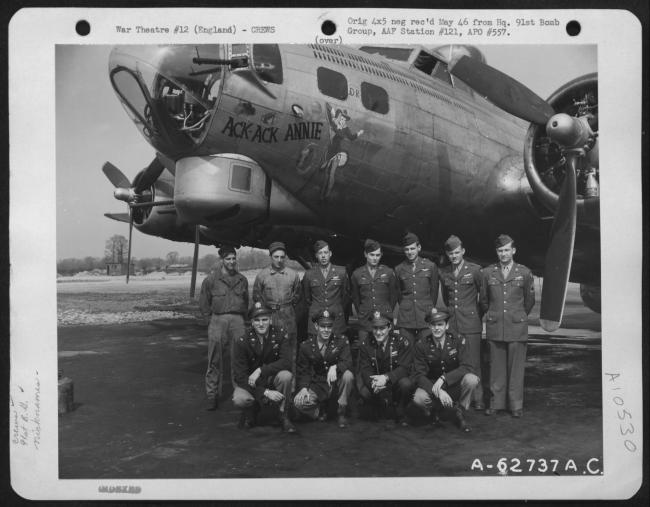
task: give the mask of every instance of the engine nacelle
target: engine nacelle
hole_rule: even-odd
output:
[[[527,178],[536,198],[549,212],[554,213],[557,206],[565,165],[560,147],[547,136],[546,125],[531,124],[526,135],[524,150],[524,164]],[[593,131],[598,131],[598,102],[597,73],[592,73],[571,81],[560,88],[549,97],[548,101],[556,112],[585,119]],[[598,155],[598,142],[596,137],[595,144],[586,147],[586,155],[579,158],[577,181],[577,214],[578,224],[599,224],[599,215],[598,180],[599,176]]]
[[[274,224],[282,223],[293,224],[312,223],[316,218],[312,211],[302,204],[285,189],[269,178],[260,166],[250,158],[235,154],[222,154],[204,157],[188,157],[176,161],[174,193],[174,200],[180,223],[199,224],[211,227],[246,227],[272,220]]]
[[[188,242],[193,243],[195,239],[195,230],[193,226],[186,224],[179,224],[176,212],[173,205],[159,206],[147,209],[147,215],[139,225],[136,221],[136,228],[143,233],[159,237],[173,241]],[[204,244],[209,244],[212,242],[200,241]]]
[[[601,289],[600,285],[596,285],[580,284],[580,295],[582,300],[588,308],[597,313],[601,314]]]

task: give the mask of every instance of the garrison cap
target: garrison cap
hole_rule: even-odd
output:
[[[375,251],[381,248],[381,245],[376,241],[372,239],[366,239],[364,245],[364,252],[367,253]]]
[[[235,254],[236,256],[236,252],[234,247],[230,245],[225,245],[219,248],[219,255],[222,259],[226,257],[231,254]]]
[[[314,253],[316,253],[320,250],[326,247],[329,247],[329,245],[326,241],[322,240],[319,240],[314,243]]]
[[[368,319],[373,327],[378,327],[388,325],[392,323],[392,319],[385,314],[383,314],[377,310],[376,310],[371,313]]]
[[[405,247],[414,243],[420,243],[419,239],[417,235],[413,233],[408,233],[403,236],[402,241],[402,246]]]
[[[444,246],[445,251],[449,252],[454,250],[459,247],[462,247],[462,241],[457,237],[458,236],[452,235],[445,241]]]
[[[284,243],[279,241],[277,242],[272,242],[269,247],[269,254],[272,255],[275,251],[280,250],[284,251],[286,254],[286,247]]]
[[[323,324],[328,323],[333,324],[336,317],[335,314],[325,309],[320,312],[312,317],[312,321],[318,324]]]
[[[260,316],[266,315],[270,315],[273,313],[271,309],[267,307],[260,302],[256,302],[252,308],[250,312],[250,318],[253,319]]]
[[[508,235],[506,234],[501,234],[496,238],[495,243],[495,248],[499,248],[515,241]]]
[[[449,319],[450,315],[446,311],[442,310],[437,310],[436,308],[432,308],[425,318],[425,321],[430,324],[437,321],[444,320],[445,322]]]

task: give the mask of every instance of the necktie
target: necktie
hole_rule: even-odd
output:
[[[507,277],[510,269],[510,265],[507,265],[502,268],[502,271],[504,278]]]

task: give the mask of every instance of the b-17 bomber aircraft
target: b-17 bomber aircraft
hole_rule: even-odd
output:
[[[400,253],[399,241],[406,231],[419,235],[425,256],[440,257],[443,240],[452,233],[461,236],[473,260],[485,265],[495,260],[493,238],[505,231],[517,241],[517,259],[544,278],[540,322],[545,329],[554,330],[560,325],[568,280],[579,282],[585,305],[600,312],[600,252],[597,73],[570,80],[545,101],[513,78],[489,66],[480,50],[471,46],[417,47],[245,44],[118,46],[112,50],[109,63],[110,81],[121,103],[147,142],[157,151],[154,160],[131,180],[108,161],[102,169],[115,187],[115,197],[129,204],[129,214],[106,214],[111,218],[125,221],[142,232],[172,240],[214,245],[266,247],[272,239],[286,242],[289,255],[306,264],[313,241],[326,238],[340,262],[350,264],[358,255],[367,236],[380,241],[388,255]]]

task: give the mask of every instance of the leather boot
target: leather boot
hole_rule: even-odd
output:
[[[349,423],[347,418],[345,414],[346,410],[346,408],[348,407],[339,405],[338,410],[338,416],[337,423],[339,427],[340,428],[344,428],[348,427]]]
[[[471,431],[471,429],[467,423],[466,422],[464,416],[464,410],[460,407],[456,407],[455,411],[456,421],[457,424],[460,430],[467,433]]]

